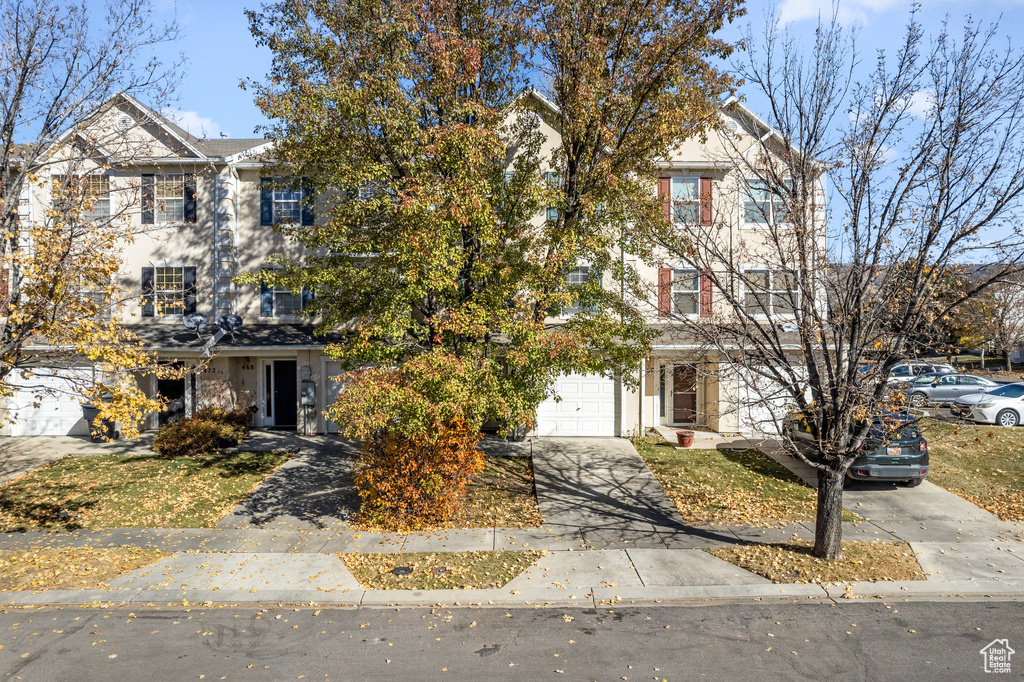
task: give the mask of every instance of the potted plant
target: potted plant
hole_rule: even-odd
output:
[[[677,439],[680,447],[688,448],[692,446],[694,439],[694,431],[684,429],[676,430]]]

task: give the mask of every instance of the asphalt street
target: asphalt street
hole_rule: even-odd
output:
[[[1004,601],[871,601],[807,602],[778,601],[713,605],[587,608],[509,609],[499,608],[367,609],[220,607],[35,608],[0,612],[0,667],[6,680],[289,680],[454,679],[649,680],[714,679],[915,680],[974,679],[985,677],[981,648],[997,638],[1024,652],[1023,604]],[[1024,653],[1012,662],[1014,680],[1024,672]]]

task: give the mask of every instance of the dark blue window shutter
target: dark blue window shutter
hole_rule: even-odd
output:
[[[273,289],[267,282],[261,282],[260,289],[260,317],[273,317]]]
[[[155,317],[154,291],[155,267],[144,267],[142,270],[141,286],[142,298],[142,317]]]
[[[196,312],[197,304],[196,267],[185,267],[183,270],[183,286],[185,294],[184,307],[184,314],[191,314]]]
[[[306,311],[310,302],[314,299],[314,292],[303,285],[301,293],[301,300],[302,310]]]
[[[155,186],[155,176],[151,174],[145,174],[141,176],[141,220],[142,224],[154,224]]]
[[[184,220],[187,223],[197,223],[197,187],[195,174],[186,174],[184,180],[184,210],[183,208]]]
[[[312,189],[307,181],[303,179],[302,186],[302,208],[301,225],[306,226],[314,225],[315,220],[315,215],[314,211],[315,199]]]
[[[273,224],[273,178],[261,178],[260,219],[261,226],[268,226]]]

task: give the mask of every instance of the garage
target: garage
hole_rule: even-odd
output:
[[[611,437],[615,435],[615,379],[594,375],[580,375],[572,374],[559,377],[553,390],[562,400],[551,398],[538,405],[535,431],[538,436],[596,436]]]
[[[11,436],[34,436],[38,435],[61,436],[66,435],[85,436],[89,434],[89,427],[84,418],[79,395],[75,392],[75,388],[91,377],[91,368],[63,369],[39,368],[36,374],[24,380],[16,371],[14,381],[17,387],[9,402],[9,411],[17,414],[16,421],[8,427]]]
[[[324,366],[325,372],[324,411],[335,401],[339,394],[341,389],[341,383],[334,379],[342,374],[341,363],[337,362],[326,362]],[[337,433],[339,429],[339,425],[325,418],[327,433]]]

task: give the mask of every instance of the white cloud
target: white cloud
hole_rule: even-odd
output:
[[[173,109],[164,110],[163,114],[179,126],[183,128],[192,135],[198,138],[219,138],[221,131],[228,135],[227,131],[222,131],[218,123],[209,117],[203,117],[194,111],[185,111]]]
[[[926,118],[934,103],[935,91],[933,88],[926,88],[914,94],[911,98],[907,109],[909,113],[919,118]]]
[[[869,13],[883,12],[896,8],[909,8],[909,0],[843,0],[838,3],[838,15],[841,22],[845,24],[868,24]],[[833,10],[833,0],[783,0],[779,11],[780,23],[784,25],[790,23],[810,19],[816,19],[820,16],[824,19],[831,17]]]

